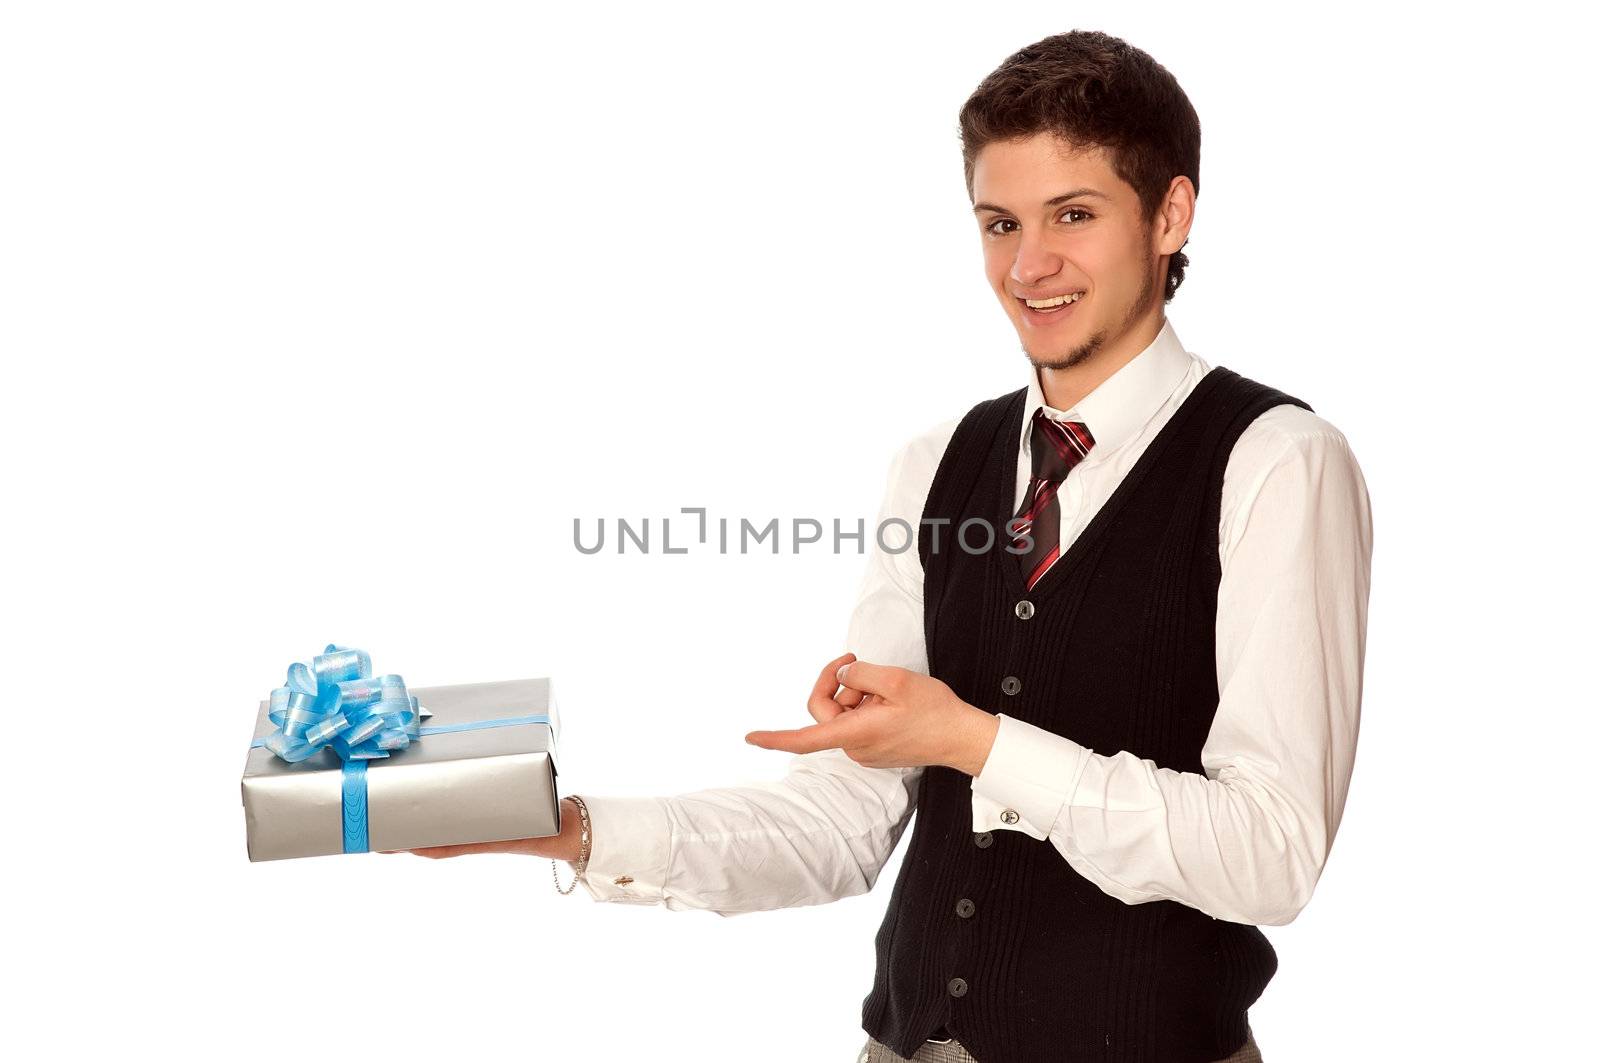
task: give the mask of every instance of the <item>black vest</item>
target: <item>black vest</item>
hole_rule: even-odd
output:
[[[917,541],[924,568],[925,628],[930,673],[970,704],[1043,727],[1107,756],[1125,750],[1173,770],[1203,773],[1200,755],[1218,704],[1215,648],[1221,484],[1231,450],[1245,427],[1273,405],[1310,405],[1218,365],[1202,378],[1077,539],[1030,592],[1019,556],[1006,551],[1005,527],[1012,514],[1026,388],[979,403],[962,419],[944,453],[930,488]],[[982,1063],[1212,1063],[1236,1051],[1246,1039],[1247,1012],[1277,969],[1276,953],[1257,926],[1222,921],[1172,899],[1127,905],[1077,873],[1051,843],[1014,831],[972,832],[970,776],[942,765],[925,768],[911,838],[878,935],[874,987],[863,1003],[863,1028],[906,1058],[942,1025]],[[997,530],[993,549],[971,553],[954,539],[962,522],[976,516]],[[971,525],[964,541],[975,552],[987,539],[981,526]]]

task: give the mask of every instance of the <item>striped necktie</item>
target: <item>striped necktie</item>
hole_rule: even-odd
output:
[[[1030,591],[1060,556],[1060,509],[1057,492],[1062,481],[1095,444],[1086,424],[1079,421],[1056,421],[1047,416],[1041,406],[1033,414],[1030,439],[1032,476],[1020,510],[1015,516],[1013,548],[1020,549],[1024,535],[1031,533],[1032,546],[1026,553],[1017,555],[1027,576],[1026,585]]]

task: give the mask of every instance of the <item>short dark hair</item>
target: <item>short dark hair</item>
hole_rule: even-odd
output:
[[[1147,53],[1100,31],[1075,30],[1045,38],[1014,53],[982,81],[960,110],[959,123],[967,190],[973,196],[973,172],[977,155],[986,144],[1052,133],[1079,147],[1106,148],[1115,173],[1137,191],[1146,225],[1154,220],[1173,177],[1184,175],[1199,189],[1200,124],[1196,112],[1174,76]],[[1170,301],[1181,283],[1189,259],[1180,249],[1169,257],[1164,299]]]

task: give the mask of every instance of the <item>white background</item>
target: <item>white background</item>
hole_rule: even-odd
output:
[[[746,730],[804,725],[808,683],[841,644],[864,557],[854,553],[579,555],[572,519],[659,518],[701,504],[715,517],[872,519],[893,449],[913,434],[1026,381],[1016,339],[984,284],[954,133],[959,104],[1016,47],[1069,28],[1103,28],[1150,52],[1181,80],[1204,124],[1203,172],[1188,278],[1168,312],[1190,350],[1305,399],[1352,441],[1374,501],[1375,549],[1363,729],[1348,811],[1314,901],[1293,925],[1268,929],[1282,966],[1250,1018],[1268,1061],[1557,1058],[1590,1026],[1594,719],[1591,401],[1597,350],[1586,304],[1594,284],[1591,28],[1539,5],[1269,9],[1012,3],[992,9],[432,4],[52,4],[6,5],[0,27],[0,311],[4,455],[6,1040],[34,1055],[311,1058],[854,1060],[875,933],[901,853],[871,894],[826,906],[729,919],[558,897],[543,859],[381,856],[247,863],[238,783],[257,700],[328,640],[361,646],[417,686],[549,674],[559,689],[567,792],[662,794],[780,776],[787,756],[744,745]]]

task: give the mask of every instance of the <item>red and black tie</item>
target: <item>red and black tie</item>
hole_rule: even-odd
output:
[[[1021,508],[1014,518],[1013,549],[1020,549],[1025,535],[1031,534],[1032,545],[1026,553],[1017,555],[1026,575],[1026,586],[1030,591],[1060,556],[1060,509],[1057,492],[1062,481],[1094,445],[1094,440],[1084,422],[1052,420],[1041,407],[1034,411],[1031,428],[1032,477]]]

